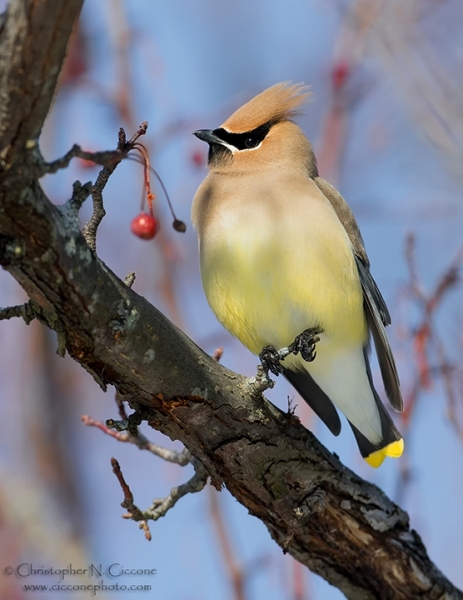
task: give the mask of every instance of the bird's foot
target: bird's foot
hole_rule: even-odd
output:
[[[281,349],[284,350],[288,350],[288,354],[292,353],[296,355],[299,353],[304,361],[311,362],[316,358],[316,345],[320,340],[319,334],[324,331],[319,327],[314,327],[306,330],[297,336],[292,344],[289,345],[287,349]]]
[[[261,363],[256,377],[262,379],[266,378],[271,381],[268,377],[269,371],[276,376],[283,372],[281,361],[291,354],[300,354],[303,360],[307,362],[312,362],[316,356],[316,345],[320,340],[319,334],[324,331],[319,327],[314,327],[306,330],[297,336],[293,342],[287,347],[284,347],[279,350],[270,345],[264,347],[259,355]]]
[[[288,354],[287,352],[282,354],[282,351],[277,351],[273,346],[269,345],[264,347],[259,355],[260,360],[262,365],[263,371],[268,375],[269,371],[277,377],[283,370],[282,366],[280,365],[280,361],[284,359]],[[285,351],[288,349],[284,348],[283,350]]]

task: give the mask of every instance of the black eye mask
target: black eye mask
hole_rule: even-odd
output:
[[[213,131],[214,134],[226,143],[234,147],[238,150],[243,150],[255,148],[265,139],[273,123],[272,122],[268,122],[251,131],[240,133],[232,133],[223,128],[218,128]]]

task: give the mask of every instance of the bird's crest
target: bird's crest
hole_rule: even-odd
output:
[[[231,115],[221,126],[228,131],[233,132],[243,132],[250,131],[266,123],[271,122],[275,123],[280,121],[289,119],[295,116],[299,107],[306,103],[311,94],[308,90],[308,87],[301,83],[295,84],[291,84],[291,82],[282,82],[267,89],[250,100]]]

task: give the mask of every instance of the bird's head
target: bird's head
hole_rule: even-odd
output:
[[[311,145],[300,129],[291,119],[298,113],[298,109],[307,101],[310,95],[304,84],[292,84],[285,82],[273,86],[264,91],[239,108],[219,127],[213,130],[203,129],[193,132],[197,137],[209,144],[208,164],[210,169],[237,173],[257,170],[263,167],[270,167],[286,163],[308,169],[312,176],[316,174],[316,164]]]

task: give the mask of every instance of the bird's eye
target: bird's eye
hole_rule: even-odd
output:
[[[248,138],[245,140],[245,144],[246,148],[250,149],[255,148],[259,145],[260,141],[254,138]]]

